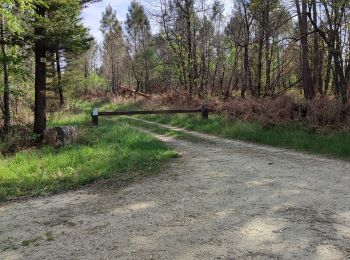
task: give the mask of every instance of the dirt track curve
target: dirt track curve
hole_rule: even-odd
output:
[[[194,134],[209,141],[195,143],[158,136],[164,141],[178,150],[183,156],[170,164],[163,174],[142,179],[125,187],[120,187],[120,183],[109,181],[92,185],[82,190],[0,206],[0,259],[274,259],[346,259],[350,257],[350,162],[337,160],[213,137],[196,133]]]

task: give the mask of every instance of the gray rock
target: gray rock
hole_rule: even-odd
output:
[[[73,126],[59,126],[61,127],[50,128],[46,129],[44,135],[44,143],[55,147],[61,147],[71,143],[77,138],[77,128]]]

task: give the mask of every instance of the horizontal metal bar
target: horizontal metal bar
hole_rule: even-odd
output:
[[[124,111],[106,112],[100,112],[99,111],[98,116],[109,116],[128,115],[136,115],[155,114],[164,114],[183,113],[201,113],[202,111],[202,109],[191,109],[189,110],[162,110],[144,111]],[[212,110],[208,108],[208,112],[212,112]]]

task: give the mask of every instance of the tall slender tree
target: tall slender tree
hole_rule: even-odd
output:
[[[50,0],[43,3],[39,3],[35,4],[35,18],[33,26],[34,28],[34,44],[35,66],[35,97],[34,120],[34,131],[38,136],[42,137],[46,126],[46,78],[47,74],[46,65],[46,61],[48,52],[57,51],[61,46],[60,40],[63,42],[63,46],[67,46],[68,42],[62,39],[74,39],[70,44],[76,43],[83,44],[87,41],[80,39],[84,35],[86,31],[80,22],[79,18],[82,5],[92,1],[66,0]]]
[[[121,25],[116,16],[116,13],[109,4],[102,15],[100,29],[104,36],[104,40],[103,45],[104,45],[103,60],[103,68],[105,73],[110,80],[112,93],[116,95],[118,92],[118,88],[121,84],[121,78],[120,61],[121,61],[124,48],[123,38]]]
[[[302,82],[304,93],[304,97],[307,99],[311,99],[315,97],[315,88],[312,80],[312,76],[309,61],[309,53],[308,34],[307,7],[307,0],[301,0],[301,4],[299,0],[295,0],[295,2],[298,18],[300,36],[301,48],[301,74]]]
[[[7,49],[6,38],[6,34],[5,30],[6,24],[5,16],[1,15],[3,16],[0,16],[0,28],[1,54],[1,58],[3,69],[3,107],[4,123],[3,130],[4,134],[7,134],[9,130],[10,124],[11,115],[10,114],[10,102],[9,69],[8,58]]]
[[[9,129],[11,121],[10,98],[10,65],[12,58],[8,51],[9,47],[20,44],[23,44],[23,40],[22,37],[26,30],[27,29],[23,21],[23,17],[27,16],[32,14],[34,10],[35,4],[44,3],[40,0],[26,0],[16,1],[6,0],[2,0],[2,2],[0,5],[0,40],[1,62],[3,70],[3,112],[4,124],[3,131],[6,135]]]
[[[143,91],[149,91],[150,65],[150,60],[151,46],[150,48],[151,37],[150,24],[145,12],[144,7],[140,4],[137,1],[133,0],[128,10],[126,21],[127,40],[128,50],[131,62],[134,69],[134,76],[137,82],[137,92],[141,87]]]

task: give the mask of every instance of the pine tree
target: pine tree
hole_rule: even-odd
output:
[[[43,3],[39,0],[23,0],[14,2],[10,0],[2,0],[0,7],[0,50],[1,52],[0,56],[3,72],[3,106],[2,108],[4,121],[3,128],[3,133],[6,134],[8,133],[11,122],[10,103],[10,68],[9,68],[14,57],[11,56],[8,51],[9,46],[13,46],[22,42],[22,37],[25,32],[24,24],[22,19],[25,14],[32,14],[36,3]]]
[[[47,73],[46,66],[46,59],[49,52],[54,52],[59,54],[59,50],[76,50],[88,46],[87,31],[81,23],[80,18],[79,18],[82,5],[93,1],[63,0],[52,0],[48,1],[45,1],[45,4],[36,4],[35,12],[36,10],[34,25],[34,41],[35,63],[35,100],[34,123],[34,131],[38,136],[42,136],[46,126],[46,77]],[[62,89],[59,90],[60,94],[62,95]],[[59,63],[59,55],[57,61]]]
[[[100,29],[104,36],[104,40],[103,47],[104,50],[103,55],[103,68],[104,72],[111,83],[111,87],[112,93],[116,95],[121,84],[121,67],[120,62],[123,57],[123,51],[124,47],[122,31],[121,25],[116,16],[116,13],[109,4],[103,13],[101,21]]]
[[[150,24],[145,12],[143,6],[136,1],[132,1],[130,6],[128,10],[126,22],[126,27],[128,38],[128,49],[130,58],[132,65],[135,78],[137,82],[137,92],[141,86],[143,91],[149,91],[150,64],[151,52],[150,45],[151,35],[150,28]]]

